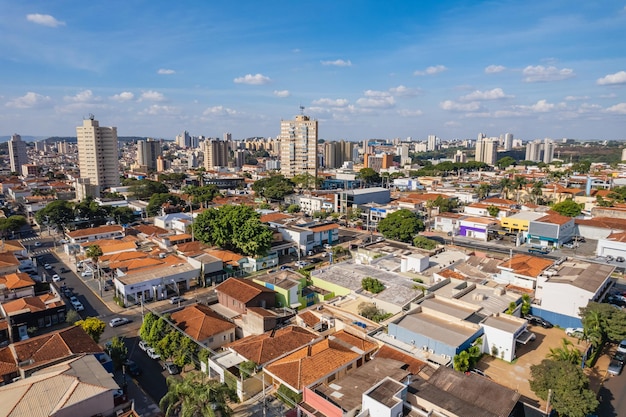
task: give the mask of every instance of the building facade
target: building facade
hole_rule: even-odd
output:
[[[157,167],[157,158],[162,155],[161,142],[156,140],[149,138],[146,140],[139,140],[137,143],[137,164],[140,168],[147,171],[156,171]]]
[[[8,148],[9,152],[11,172],[21,173],[21,166],[28,163],[26,148],[26,143],[21,140],[21,136],[17,134],[13,134],[8,142]]]
[[[288,178],[292,178],[296,175],[306,173],[317,178],[318,163],[317,154],[318,130],[318,124],[317,120],[312,120],[306,115],[301,114],[296,116],[294,120],[281,120],[280,147],[281,174]]]
[[[100,192],[108,188],[120,185],[119,172],[118,144],[117,127],[100,127],[98,122],[92,114],[88,119],[83,120],[83,125],[76,128],[79,155],[80,175],[83,182],[89,184],[89,193],[76,193],[82,196],[90,195],[92,192],[99,196]]]
[[[232,147],[232,141],[226,140],[221,141],[217,139],[208,139],[204,141],[204,166],[206,170],[213,170],[218,167],[227,167],[229,163],[228,161]]]

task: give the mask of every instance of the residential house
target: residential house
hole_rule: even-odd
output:
[[[103,239],[120,239],[124,237],[124,227],[117,225],[106,225],[102,226],[76,230],[65,233],[72,244],[82,244],[80,243],[95,241]]]
[[[302,393],[305,387],[311,387],[322,382],[331,382],[344,375],[352,369],[358,368],[371,359],[372,355],[378,347],[377,344],[353,335],[342,330],[331,335],[327,338],[296,351],[266,366],[265,371],[275,386],[284,385],[296,393]]]
[[[33,297],[35,294],[34,288],[35,284],[34,280],[26,273],[14,273],[0,276],[0,302],[5,302],[8,300],[16,299],[26,297]]]
[[[275,291],[265,287],[250,280],[235,278],[230,278],[218,285],[215,289],[218,298],[219,304],[229,309],[241,314],[245,314],[249,308],[253,307],[270,308],[274,308],[276,304],[276,300]]]
[[[487,241],[491,232],[497,229],[499,225],[499,221],[493,218],[481,217],[472,217],[468,216],[458,220],[459,229],[458,230],[458,235],[479,240]]]
[[[124,406],[117,406],[114,395],[120,388],[113,378],[101,365],[96,358],[90,355],[72,357],[56,365],[41,370],[28,378],[19,380],[0,388],[0,402],[3,406],[3,410],[10,410],[10,416],[31,416],[35,415],[60,417],[73,416],[116,415],[117,410],[123,410]]]
[[[338,191],[335,195],[335,199],[334,206],[337,212],[345,214],[351,209],[356,208],[361,205],[370,203],[385,204],[389,203],[391,200],[390,190],[382,187],[370,187],[368,188]]]
[[[171,313],[171,321],[191,338],[214,350],[218,349],[225,344],[235,341],[235,331],[236,325],[218,315],[207,306],[200,304],[195,304],[178,311]]]
[[[10,325],[8,330],[13,341],[29,339],[28,329],[42,329],[65,322],[67,308],[65,304],[61,299],[59,295],[47,294],[20,298],[5,302],[0,305],[0,310]]]
[[[253,281],[275,291],[276,293],[277,306],[281,307],[285,306],[293,308],[299,308],[312,305],[315,301],[314,293],[311,291],[307,292],[307,296],[303,295],[303,290],[306,285],[306,277],[294,271],[288,270],[273,272],[263,275],[258,275],[252,279]]]
[[[554,260],[547,258],[523,254],[515,254],[510,258],[503,261],[499,264],[498,269],[500,270],[499,274],[494,275],[494,280],[499,283],[529,290],[532,290],[536,288],[538,277],[548,268],[554,263]]]
[[[166,214],[162,216],[158,216],[154,218],[154,226],[164,229],[172,231],[173,229],[173,222],[176,221],[183,220],[190,223],[192,221],[192,217],[188,213],[183,213],[177,212],[179,213],[174,213]]]
[[[461,214],[448,212],[438,214],[435,218],[434,225],[434,230],[440,232],[448,233],[450,235],[456,235],[460,227],[459,221],[467,216]]]

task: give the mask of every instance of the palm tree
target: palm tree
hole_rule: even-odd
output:
[[[98,245],[90,245],[85,252],[86,256],[92,259],[96,267],[96,277],[94,277],[100,279],[100,275],[99,264],[98,266],[99,259],[103,254],[101,247]],[[102,288],[103,286],[101,281],[100,284],[100,291],[102,295]]]
[[[509,198],[509,192],[513,184],[512,183],[510,179],[511,178],[505,177],[500,181],[498,185],[500,189],[504,194],[504,198],[507,199]]]
[[[491,185],[488,183],[481,183],[478,188],[478,196],[481,200],[489,196],[489,194],[491,190]]]
[[[582,360],[582,356],[579,350],[574,347],[573,346],[572,342],[563,337],[561,346],[556,348],[550,348],[550,352],[546,357],[557,361],[562,361],[569,362],[576,365],[580,365]]]
[[[513,181],[513,185],[514,187],[517,191],[517,199],[519,203],[519,193],[527,183],[527,181],[525,177],[521,176],[515,176]]]
[[[159,403],[160,408],[162,409],[166,417],[174,416],[193,417],[227,417],[231,415],[232,411],[228,405],[228,401],[238,401],[235,394],[227,385],[222,384],[215,380],[210,380],[204,381],[204,377],[202,373],[198,372],[189,372],[181,379],[167,378],[168,391]]]

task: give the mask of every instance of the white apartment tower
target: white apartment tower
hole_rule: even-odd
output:
[[[185,131],[180,134],[176,136],[176,143],[179,147],[184,148],[188,148],[192,147],[192,139],[189,133],[190,132]]]
[[[232,147],[232,141],[224,141],[217,139],[206,139],[204,142],[204,166],[206,170],[214,170],[220,167],[228,167],[230,154]]]
[[[475,161],[479,162],[483,162],[490,165],[494,165],[496,161],[497,156],[498,138],[486,138],[484,134],[480,133],[478,136],[476,144]]]
[[[22,173],[22,169],[21,166],[28,163],[28,159],[26,149],[26,143],[21,140],[21,136],[17,134],[13,134],[8,142],[8,146],[10,162],[10,167],[12,172]]]
[[[437,150],[438,146],[438,139],[436,135],[428,135],[427,142],[427,151],[433,151]]]
[[[509,133],[506,133],[504,136],[504,144],[503,142],[504,149],[505,151],[509,151],[512,150],[513,146],[513,134]]]
[[[76,128],[80,173],[81,178],[79,186],[85,187],[82,191],[77,189],[77,197],[85,197],[89,195],[98,197],[103,190],[120,185],[119,170],[117,127],[100,127],[98,122],[91,114],[89,118],[83,120],[83,125]]]
[[[280,156],[281,174],[288,178],[292,178],[298,174],[309,173],[311,176],[316,177],[318,168],[317,149],[318,135],[318,120],[312,120],[306,115],[301,114],[296,116],[294,120],[281,120],[280,145]]]

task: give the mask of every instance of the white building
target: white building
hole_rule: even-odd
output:
[[[113,187],[118,186],[120,182],[119,173],[118,140],[116,127],[100,127],[99,122],[92,115],[83,121],[83,125],[76,127],[81,182],[77,183],[77,196],[82,199],[88,195],[97,196],[104,190]],[[81,192],[78,188],[83,188]]]
[[[318,131],[318,124],[317,120],[312,120],[306,115],[301,114],[296,116],[294,120],[281,120],[280,147],[280,164],[281,174],[288,178],[292,178],[296,175],[307,173],[313,177],[317,177],[318,163],[317,153]]]
[[[17,134],[13,134],[8,142],[8,146],[10,162],[11,171],[14,172],[21,173],[22,169],[22,165],[27,164],[28,160],[26,149],[26,143],[21,140],[21,136]]]

